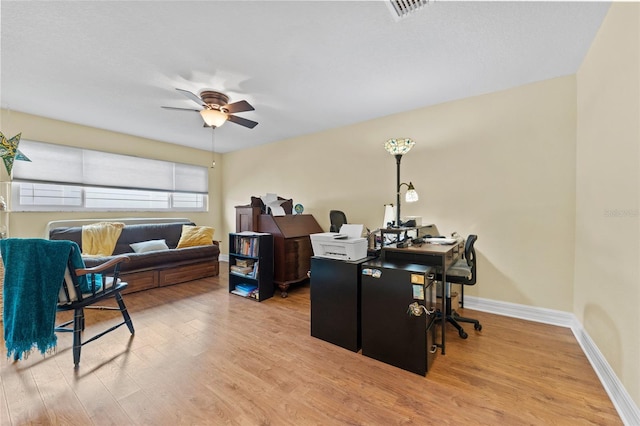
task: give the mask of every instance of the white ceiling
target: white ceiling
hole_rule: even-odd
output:
[[[0,2],[1,35],[0,100],[3,108],[192,147],[211,150],[211,129],[203,127],[198,113],[164,110],[162,105],[197,109],[197,105],[173,89],[180,88],[197,93],[205,88],[226,92],[231,102],[246,99],[256,110],[237,115],[260,122],[253,131],[229,122],[216,130],[215,151],[228,152],[449,101],[576,73],[611,3],[594,2],[462,2],[436,1],[400,21],[393,17],[387,2],[383,1],[4,1]]]

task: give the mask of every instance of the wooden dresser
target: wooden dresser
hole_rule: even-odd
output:
[[[248,231],[263,232],[273,234],[274,244],[274,283],[280,288],[282,297],[286,297],[290,285],[301,282],[308,279],[307,273],[310,269],[310,264],[313,252],[309,235],[324,232],[312,215],[304,214],[277,216],[262,214],[260,207],[242,206],[236,206],[236,232]]]

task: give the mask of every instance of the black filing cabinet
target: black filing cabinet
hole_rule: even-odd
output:
[[[362,265],[361,302],[362,354],[394,366],[425,376],[437,354],[435,312],[436,297],[434,281],[435,269],[429,266],[391,261],[372,260]]]
[[[366,258],[359,261],[345,261],[313,256],[311,260],[310,285],[311,317],[311,335],[318,338],[355,352],[360,351],[361,343],[360,300],[361,276],[361,268],[363,264],[372,258]]]

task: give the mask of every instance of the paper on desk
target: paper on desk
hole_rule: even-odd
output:
[[[273,193],[267,193],[267,194],[261,197],[265,205],[277,201],[278,197],[277,198],[277,194]]]
[[[345,234],[350,238],[358,238],[362,237],[362,234],[364,225],[362,224],[343,224],[340,229],[340,234]]]
[[[262,200],[266,207],[268,207],[272,216],[284,216],[285,212],[281,205],[285,200],[279,200],[277,194],[273,193],[268,193],[261,197]]]
[[[276,200],[274,201],[269,203],[265,203],[267,207],[269,207],[271,211],[272,216],[285,216],[285,212],[281,204],[284,200]]]
[[[455,244],[458,240],[454,238],[424,238],[424,242],[432,244],[450,245]]]

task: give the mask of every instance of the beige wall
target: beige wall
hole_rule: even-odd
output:
[[[577,145],[576,237],[575,284],[574,312],[624,385],[636,404],[640,405],[640,341],[639,337],[640,315],[640,116],[640,4],[614,2],[577,75],[577,104],[578,110]]]
[[[567,311],[572,311],[575,213],[575,78],[570,76],[382,118],[367,122],[224,155],[222,159],[224,196],[224,227],[227,232],[235,229],[234,205],[248,204],[251,196],[274,192],[304,205],[306,213],[312,213],[325,231],[329,229],[329,209],[344,210],[349,221],[377,229],[383,223],[383,204],[395,202],[396,168],[394,159],[382,148],[386,138],[411,136],[417,144],[402,160],[402,181],[412,181],[421,197],[416,204],[402,203],[402,215],[422,215],[424,222],[436,223],[442,233],[478,234],[479,281],[468,293],[486,298]]]
[[[2,127],[2,132],[9,138],[21,132],[23,139],[46,142],[156,159],[206,166],[211,166],[212,154],[198,150],[127,135],[21,113],[14,111],[0,110]],[[173,213],[107,212],[76,213],[68,212],[24,213],[11,213],[9,227],[10,237],[43,237],[47,222],[54,220],[94,218],[140,217],[188,217],[198,224],[216,227],[215,238],[221,238],[220,204],[221,188],[220,168],[210,169],[209,181],[210,197],[210,211],[206,213],[177,212]],[[7,172],[2,164],[0,174],[2,182],[8,181]]]
[[[226,235],[235,229],[234,206],[249,203],[250,196],[274,192],[304,205],[326,231],[329,227],[329,209],[345,210],[350,222],[376,228],[382,225],[383,204],[395,202],[395,160],[382,149],[385,140],[392,137],[412,137],[418,143],[402,160],[402,181],[412,181],[422,198],[415,204],[403,203],[403,215],[423,215],[423,221],[436,223],[443,233],[478,234],[479,281],[468,293],[485,298],[571,312],[582,322],[636,403],[640,403],[640,340],[638,335],[640,296],[639,156],[640,124],[640,5],[614,3],[577,76],[568,76],[499,92],[434,106],[220,156],[210,176],[210,213],[188,214],[195,222],[216,227],[216,238],[223,240],[222,253],[228,252]],[[28,139],[209,166],[211,155],[196,150],[0,109],[2,130],[8,137],[20,132]],[[85,214],[13,213],[11,224],[12,236],[40,236],[48,220],[89,217]],[[99,214],[92,217],[122,217],[123,213]]]

